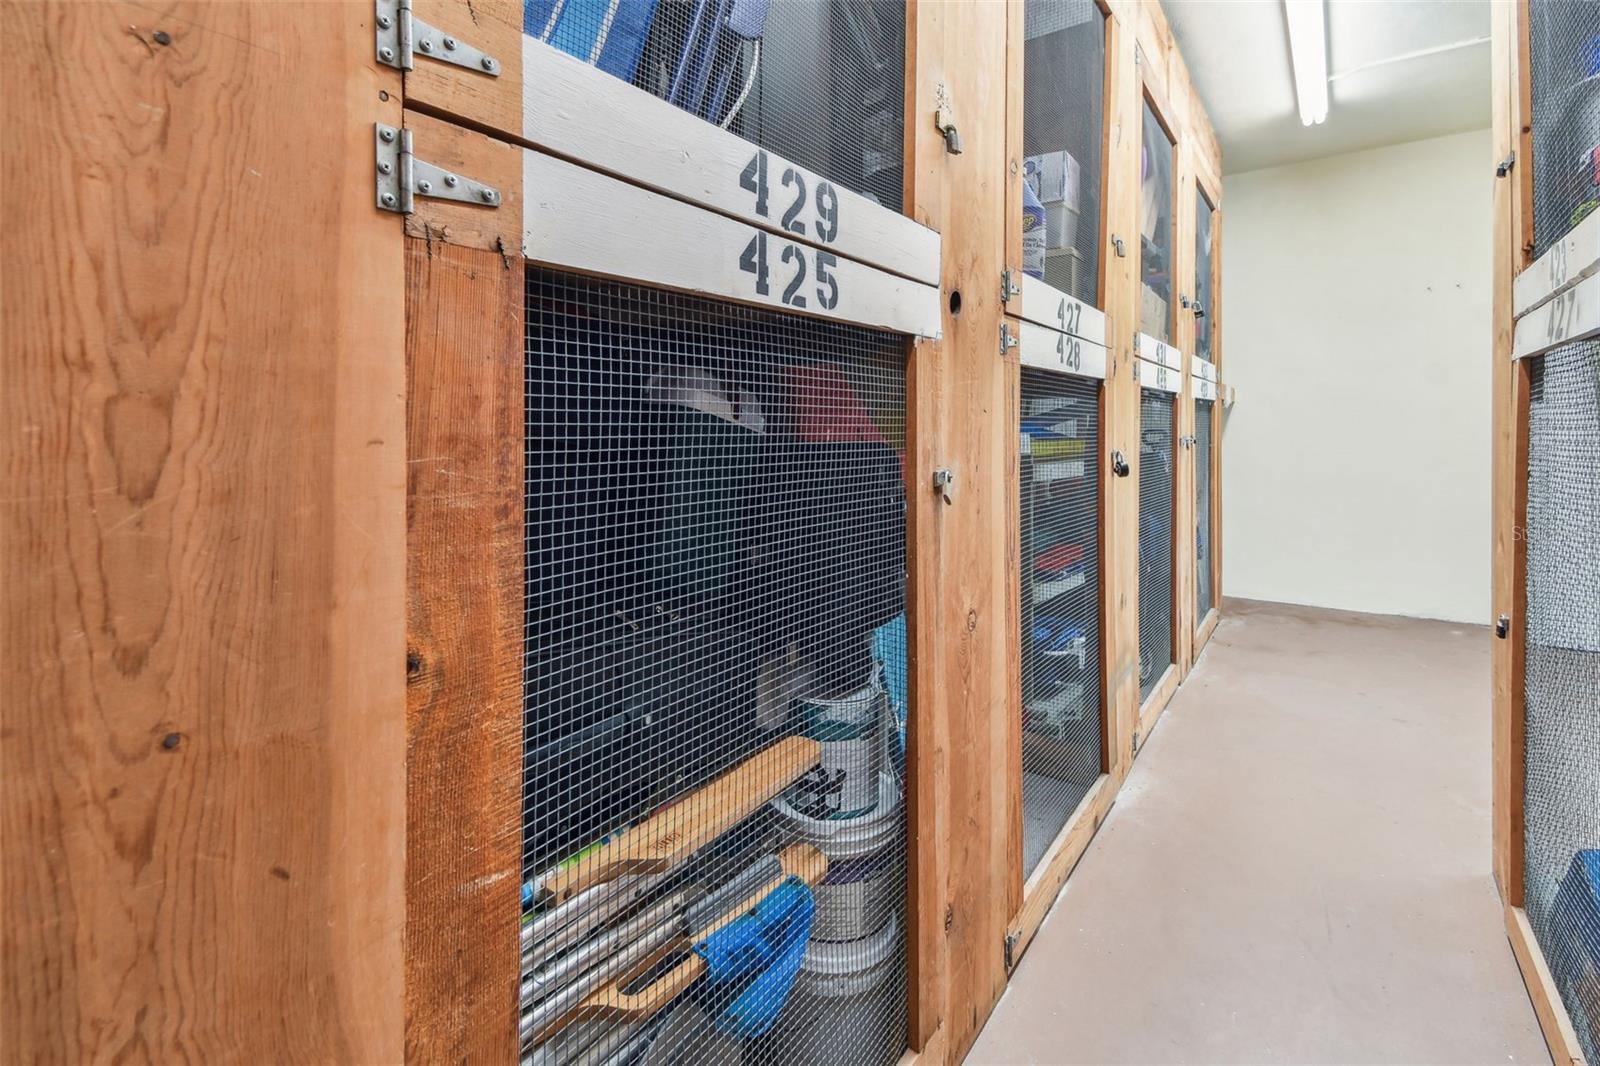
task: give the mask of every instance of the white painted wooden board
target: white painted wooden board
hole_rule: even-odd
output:
[[[1191,369],[1191,373],[1202,379],[1213,383],[1217,381],[1216,367],[1212,363],[1198,356],[1194,356]]]
[[[1141,358],[1134,361],[1134,370],[1135,378],[1143,388],[1148,388],[1175,394],[1181,391],[1183,375],[1180,371],[1158,363],[1154,363]]]
[[[1019,317],[1075,336],[1103,347],[1106,343],[1105,316],[1103,312],[1029,275],[1023,274],[1018,295],[1020,306]]]
[[[1027,320],[1018,322],[1020,362],[1024,366],[1083,377],[1105,379],[1108,362],[1107,349],[1103,346]]]
[[[1182,372],[1183,354],[1176,348],[1140,332],[1136,335],[1135,351],[1138,358]]]
[[[1197,400],[1215,401],[1217,394],[1216,383],[1191,374],[1192,393]]]
[[[1514,332],[1513,358],[1518,359],[1539,355],[1563,344],[1585,339],[1600,334],[1600,276],[1592,276],[1563,291],[1552,299],[1530,311],[1516,321]]]
[[[940,290],[780,236],[714,212],[639,187],[540,152],[524,150],[524,255],[531,261],[581,272],[722,298],[912,335],[938,337],[941,329]]]
[[[1592,213],[1547,250],[1540,258],[1518,275],[1514,281],[1513,303],[1515,315],[1519,317],[1600,271],[1600,213]]]
[[[524,138],[533,145],[634,183],[783,234],[788,240],[811,245],[905,277],[935,285],[940,282],[940,235],[856,192],[844,188],[541,41],[524,36]]]

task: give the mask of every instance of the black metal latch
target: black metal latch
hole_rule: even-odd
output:
[[[1509,636],[1510,620],[1509,616],[1505,614],[1501,614],[1498,618],[1495,625],[1495,630],[1496,636],[1500,639],[1505,639]]]
[[[1114,450],[1111,455],[1112,467],[1114,474],[1118,477],[1125,478],[1130,475],[1130,467],[1123,453],[1119,450]]]

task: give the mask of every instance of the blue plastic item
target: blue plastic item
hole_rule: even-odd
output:
[[[524,32],[631,83],[636,72],[657,6],[657,0],[524,0]]]
[[[896,744],[894,752],[897,771],[903,778],[907,722],[908,690],[907,655],[906,651],[907,629],[906,616],[902,612],[873,632],[873,654],[882,667],[882,675],[896,723]]]
[[[694,946],[694,951],[707,961],[707,971],[700,996],[714,1006],[716,1027],[728,1035],[743,1039],[758,1037],[770,1030],[785,1004],[801,966],[815,915],[815,897],[805,881],[791,875],[757,904],[755,908]],[[731,988],[741,981],[749,981],[724,1004]]]
[[[1600,1029],[1600,850],[1586,849],[1576,852],[1562,880],[1551,911],[1547,956],[1552,976],[1564,999],[1579,1006],[1573,1021],[1593,1032]]]

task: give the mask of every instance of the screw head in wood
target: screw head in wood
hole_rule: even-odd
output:
[[[457,40],[447,35],[443,40],[444,47],[448,50],[455,50],[457,46]]]
[[[392,25],[392,21],[388,15],[379,15],[377,18],[377,24],[380,28],[387,29]]]
[[[424,193],[430,192],[432,187],[430,182],[426,180],[418,182],[418,190]]]
[[[459,179],[454,174],[446,174],[444,180],[447,187],[453,188],[458,185]]]
[[[496,61],[491,57],[484,57],[481,61],[481,65],[484,70],[492,72],[496,67]]]
[[[387,143],[393,141],[395,136],[394,130],[390,128],[385,128],[380,131],[380,139]]]
[[[396,197],[391,193],[384,193],[381,197],[381,202],[387,207],[394,207],[397,202]]]
[[[485,189],[481,191],[481,196],[484,201],[491,203],[495,201],[496,197],[495,191],[491,189]]]
[[[379,173],[388,174],[392,172],[392,165],[387,162],[380,162],[378,165]]]
[[[424,38],[419,42],[418,46],[421,51],[425,53],[432,53],[433,47],[431,40]]]
[[[156,43],[165,46],[171,44],[172,39],[169,33],[164,30],[155,30],[152,36]]]
[[[379,51],[380,58],[387,62],[393,61],[395,54],[393,48],[385,47]]]

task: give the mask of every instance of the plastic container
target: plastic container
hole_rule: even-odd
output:
[[[774,809],[787,830],[800,840],[815,845],[829,860],[828,874],[814,889],[817,907],[811,937],[815,941],[853,941],[881,929],[893,916],[904,895],[903,863],[895,845],[904,839],[900,789],[892,772],[879,774],[879,791],[869,812],[852,818],[813,818],[797,810],[785,797],[774,801]]]
[[[893,1062],[904,1047],[904,983],[899,976],[900,923],[892,914],[890,920],[871,937],[840,943],[814,941],[809,944],[791,995],[772,1033],[763,1042],[772,1050],[774,1062],[807,1064]]]
[[[822,744],[820,769],[805,785],[817,794],[817,803],[839,817],[849,817],[873,808],[879,801],[879,778],[885,766],[884,728],[889,716],[888,697],[881,680],[881,671],[874,667],[865,686],[837,698],[803,697],[798,704],[805,734]]]

